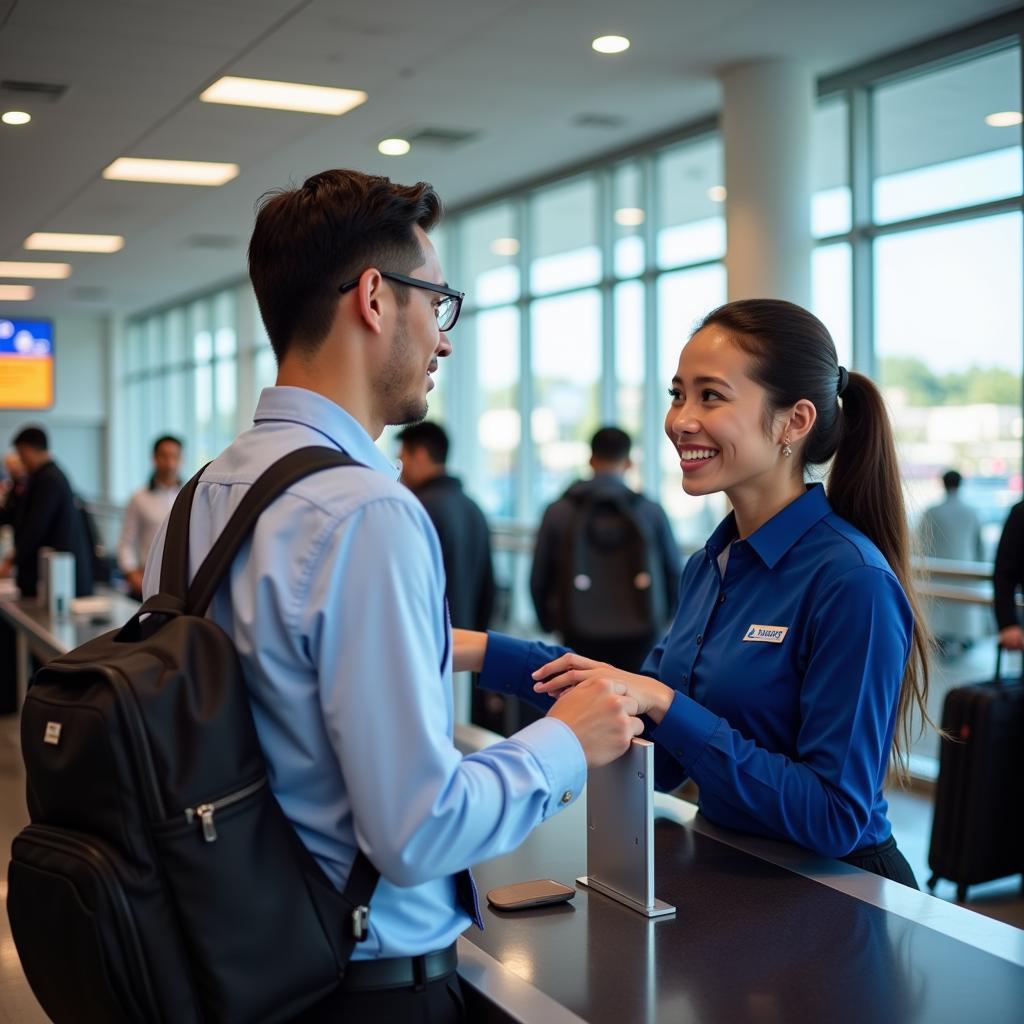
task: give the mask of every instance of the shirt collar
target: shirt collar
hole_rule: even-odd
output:
[[[400,469],[395,467],[376,445],[363,426],[348,412],[325,396],[305,388],[289,386],[273,386],[262,390],[254,416],[254,422],[281,421],[297,423],[315,430],[333,445],[345,451],[350,457],[372,469],[397,479]]]
[[[798,540],[813,526],[833,511],[823,488],[820,482],[807,487],[805,494],[789,504],[745,540],[769,569],[773,568]],[[708,540],[706,550],[715,559],[737,535],[734,513],[730,513],[719,525]]]

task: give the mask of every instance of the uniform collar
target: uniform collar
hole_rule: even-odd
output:
[[[804,495],[789,504],[747,538],[746,542],[758,555],[769,569],[773,568],[798,540],[813,526],[833,511],[820,482],[808,486]],[[729,543],[736,539],[735,513],[730,513],[718,526],[707,542],[706,549],[712,558],[716,558]]]
[[[325,396],[305,388],[289,386],[273,386],[262,390],[254,416],[254,423],[277,421],[293,422],[315,430],[335,446],[345,451],[350,457],[372,469],[397,479],[400,470],[391,463],[376,445],[365,429],[352,415]]]

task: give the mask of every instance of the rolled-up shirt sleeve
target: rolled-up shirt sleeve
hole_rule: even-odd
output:
[[[898,582],[889,572],[865,565],[845,572],[830,584],[815,607],[810,658],[799,691],[801,722],[792,757],[760,747],[712,711],[679,692],[652,737],[700,786],[702,810],[714,821],[718,807],[733,826],[791,841],[827,856],[843,856],[856,849],[865,830],[888,764],[903,676],[912,645],[913,615]]]
[[[574,800],[586,782],[586,761],[576,736],[563,722],[546,718],[499,743],[463,758],[452,744],[450,637],[444,606],[444,576],[439,545],[424,511],[413,503],[389,498],[362,505],[341,528],[326,530],[303,603],[301,627],[320,675],[320,697],[329,738],[348,786],[358,843],[386,879],[404,887],[441,877],[515,848],[537,824]],[[358,593],[351,580],[367,581]]]

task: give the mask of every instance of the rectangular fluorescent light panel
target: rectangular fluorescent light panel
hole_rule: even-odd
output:
[[[0,261],[0,278],[33,279],[65,279],[71,274],[71,265],[66,263],[54,263],[23,261]]]
[[[203,102],[312,113],[339,116],[367,101],[367,94],[362,91],[294,83],[226,76],[221,78],[202,93],[199,98]]]
[[[220,186],[236,177],[240,169],[238,164],[139,158],[119,158],[101,172],[104,179],[112,180],[206,186]]]
[[[34,288],[29,285],[0,285],[0,301],[27,301],[33,299],[35,292]]]
[[[24,241],[24,248],[28,250],[103,253],[111,253],[119,251],[124,246],[124,237],[117,235],[35,232]]]

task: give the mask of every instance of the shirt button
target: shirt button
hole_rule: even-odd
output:
[[[720,593],[718,600],[719,605],[720,604],[724,603],[726,599],[726,595],[724,593]]]
[[[699,645],[702,643],[703,638],[702,634],[696,637],[696,644]]]
[[[573,795],[572,791],[566,789],[561,796],[560,800],[561,804],[565,805],[571,802]]]

